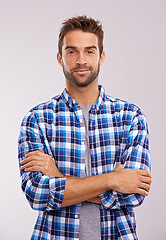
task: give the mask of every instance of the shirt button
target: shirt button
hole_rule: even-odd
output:
[[[81,144],[84,145],[85,144],[82,140]]]
[[[80,119],[80,123],[84,122],[83,121],[83,119]]]
[[[75,215],[75,218],[78,218],[78,215]]]
[[[81,168],[81,170],[84,170],[84,165],[82,165]]]

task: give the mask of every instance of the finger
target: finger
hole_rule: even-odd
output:
[[[116,171],[124,168],[124,164],[120,164],[117,168],[116,167],[114,171]]]
[[[19,163],[23,164],[22,165],[27,163],[33,160],[31,157],[27,157]]]
[[[139,188],[146,190],[148,193],[150,190],[150,185],[145,183],[141,183],[139,186]]]
[[[43,166],[42,162],[38,161],[32,161],[28,162],[25,164],[21,166],[21,170],[23,170],[27,168],[27,167],[36,166]]]
[[[46,154],[39,150],[35,150],[37,151],[32,151],[26,154],[25,157],[30,156],[37,155],[41,156],[42,155],[43,157],[43,154]]]
[[[142,178],[141,176],[141,182],[146,183],[150,185],[151,185],[152,179],[151,181],[151,177],[147,177],[143,176]]]
[[[139,174],[143,176],[150,177],[151,177],[151,175],[148,171],[144,170],[138,169]]]
[[[144,196],[148,196],[148,192],[144,189],[139,188],[137,192],[139,194],[143,195]]]
[[[32,167],[27,167],[27,168],[23,170],[26,172],[39,172],[43,173],[42,170],[43,172],[43,168],[39,166],[30,166]]]
[[[35,166],[30,162],[25,164],[22,166],[21,165],[21,170],[24,170],[28,167]]]
[[[43,161],[43,160],[40,156],[36,155],[30,155],[32,156],[28,156],[22,161],[21,162],[22,165],[29,162],[36,160],[39,161]]]
[[[32,151],[27,153],[25,156],[26,157],[31,156],[37,154],[38,150],[34,151]]]

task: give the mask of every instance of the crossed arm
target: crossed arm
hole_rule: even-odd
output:
[[[33,151],[25,155],[25,159],[21,162],[21,170],[24,170],[26,172],[40,172],[47,176],[62,177],[66,177],[66,182],[64,196],[62,204],[62,207],[69,206],[80,202],[87,201],[96,203],[101,204],[100,200],[99,195],[109,190],[113,190],[125,194],[130,194],[134,193],[140,194],[144,196],[147,196],[150,189],[151,181],[151,176],[149,172],[144,170],[134,169],[124,169],[122,164],[116,168],[114,172],[112,172],[85,178],[73,177],[67,177],[62,174],[58,169],[53,161],[52,157],[40,151]]]

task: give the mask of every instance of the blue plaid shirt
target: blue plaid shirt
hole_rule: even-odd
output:
[[[100,94],[97,102],[93,104],[89,113],[89,139],[91,158],[92,175],[96,175],[111,172],[120,164],[124,164],[126,168],[150,170],[149,149],[149,145],[147,124],[145,118],[140,109],[136,106],[127,102],[116,99],[106,95],[103,87],[99,85]],[[54,160],[58,168],[63,175],[68,176],[85,177],[85,127],[83,119],[83,115],[78,102],[70,97],[65,89],[62,94],[53,98],[48,102],[41,104],[30,110],[23,120],[19,138],[19,150],[18,148],[19,161],[23,160],[28,152],[38,150],[50,155]],[[39,240],[50,239],[52,240],[57,239],[61,240],[65,239],[79,239],[79,224],[81,203],[66,207],[61,207],[64,196],[66,177],[49,177],[44,175],[39,172],[29,172],[21,171],[22,183],[22,188],[32,208],[39,211],[38,217],[31,239]],[[122,194],[111,190],[99,195],[102,203],[100,211],[101,217],[101,232],[102,240],[111,239],[137,239],[135,218],[133,208],[140,205],[143,201],[144,197],[138,194]]]

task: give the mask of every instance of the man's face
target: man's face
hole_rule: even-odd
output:
[[[61,57],[59,53],[58,55],[58,61],[63,68],[63,70],[66,80],[75,85],[79,87],[83,87],[87,86],[92,82],[98,78],[100,67],[104,59],[103,55],[104,53],[103,52],[100,58],[100,56],[98,44],[98,39],[97,35],[88,32],[84,32],[80,30],[72,30],[74,31],[69,31],[65,36],[63,42],[62,51],[62,55]]]

